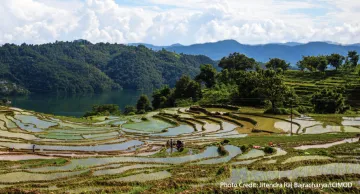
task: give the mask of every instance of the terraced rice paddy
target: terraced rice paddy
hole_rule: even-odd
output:
[[[151,132],[160,132],[164,129],[166,129],[173,126],[171,124],[161,120],[156,119],[152,119],[147,121],[141,122],[132,123],[124,124],[123,127],[125,128],[142,131]]]
[[[357,118],[340,118],[341,122],[330,124],[308,117],[293,118],[293,124],[287,116],[262,115],[258,113],[248,114],[233,109],[221,108],[208,108],[200,114],[192,113],[188,107],[167,109],[142,115],[114,117],[93,117],[93,124],[86,122],[74,122],[24,110],[1,107],[0,116],[0,181],[0,191],[7,192],[35,189],[42,193],[53,192],[57,193],[70,192],[78,193],[84,191],[98,193],[102,191],[128,193],[147,190],[153,193],[173,193],[189,191],[198,192],[199,184],[208,188],[219,188],[220,182],[234,182],[273,181],[286,177],[291,180],[306,181],[317,179],[322,180],[322,176],[335,176],[342,180],[347,180],[348,173],[356,181],[360,175],[359,167],[360,148],[357,135],[360,125]],[[183,151],[175,149],[178,139],[186,145]],[[274,153],[267,153],[263,150],[271,143],[274,147]],[[172,138],[174,144],[172,153],[169,143]],[[291,124],[293,128],[293,136],[290,135]],[[242,145],[248,149],[241,151]],[[360,191],[355,186],[352,191]],[[223,147],[223,152],[218,150]]]
[[[248,152],[248,153],[238,156],[237,159],[249,159],[263,156],[266,154],[263,151],[255,149],[253,149]]]
[[[291,180],[301,177],[313,176],[326,175],[335,175],[356,174],[360,174],[360,164],[346,164],[334,163],[332,164],[321,165],[315,166],[303,166],[296,168],[292,170],[282,171],[264,171],[248,170],[244,168],[237,169],[237,168],[231,170],[231,177],[226,181],[236,183],[242,182],[259,181],[267,181],[287,177]]]
[[[290,158],[289,158],[284,161],[283,164],[288,163],[300,161],[316,160],[328,160],[333,158],[326,156],[295,156]]]
[[[146,173],[148,174],[142,173],[125,177],[118,178],[110,181],[121,182],[143,182],[150,181],[159,180],[171,177],[171,175],[169,172],[165,171],[158,171],[160,172],[150,173]]]
[[[2,174],[0,174],[0,183],[13,183],[24,182],[37,181],[35,182],[42,181],[49,181],[63,178],[67,178],[73,176],[78,175],[85,172],[86,171],[79,171],[77,172],[73,172],[57,173],[41,174],[37,173],[17,172]]]

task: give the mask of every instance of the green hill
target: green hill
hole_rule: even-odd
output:
[[[34,93],[67,93],[71,94],[84,93],[98,93],[109,90],[121,88],[136,89],[146,89],[157,88],[165,84],[172,86],[181,75],[186,74],[194,77],[199,71],[200,64],[215,64],[210,58],[203,56],[194,56],[181,54],[177,54],[163,50],[159,51],[154,51],[142,46],[127,46],[119,44],[100,43],[96,44],[92,44],[87,41],[75,41],[73,42],[60,42],[38,45],[31,45],[23,44],[19,46],[12,44],[6,44],[0,47],[0,81],[3,81],[11,85],[15,85],[22,90],[27,90]],[[27,93],[13,91],[12,94],[21,93]],[[8,95],[9,93],[2,92],[1,95]]]

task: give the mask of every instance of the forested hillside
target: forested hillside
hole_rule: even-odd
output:
[[[68,93],[72,94],[93,92],[98,93],[113,89],[124,88],[133,89],[156,88],[166,84],[173,86],[177,80],[185,73],[193,77],[199,72],[199,68],[201,64],[215,64],[210,58],[203,56],[194,56],[177,54],[163,50],[159,51],[154,51],[142,46],[127,46],[119,44],[100,43],[94,44],[84,40],[71,42],[60,42],[38,45],[31,45],[23,44],[19,46],[12,44],[6,44],[0,47],[0,81],[5,81],[9,85],[16,85],[16,88],[23,88],[34,93]],[[23,91],[19,92],[8,89],[6,92],[0,92],[4,95],[20,93],[27,93]]]

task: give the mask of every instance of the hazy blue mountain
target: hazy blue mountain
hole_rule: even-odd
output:
[[[288,42],[284,43],[276,43],[276,44],[288,46],[295,46],[302,45],[305,43],[293,42]]]
[[[335,53],[346,55],[349,50],[357,50],[360,54],[360,44],[346,45],[341,45],[336,43],[320,42],[310,42],[305,44],[301,43],[292,42],[286,43],[276,43],[260,45],[252,45],[242,44],[234,40],[224,40],[220,41],[211,43],[195,44],[187,46],[181,45],[176,44],[171,46],[157,46],[145,44],[143,45],[154,50],[159,50],[163,48],[167,50],[172,51],[179,53],[198,55],[201,54],[209,57],[215,60],[220,60],[222,57],[227,56],[231,53],[236,52],[242,53],[250,57],[254,58],[258,61],[263,62],[267,62],[271,58],[281,58],[289,62],[293,65],[303,57],[301,56],[314,55],[325,55]]]

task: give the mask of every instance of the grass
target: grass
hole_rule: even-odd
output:
[[[62,158],[58,158],[56,159],[39,159],[29,160],[11,161],[0,161],[1,166],[4,167],[8,167],[20,165],[19,169],[20,168],[24,168],[22,169],[29,168],[34,168],[46,166],[51,166],[64,165],[68,162],[66,159]]]
[[[238,112],[241,113],[248,113],[259,114],[263,114],[265,110],[264,108],[252,107],[243,106],[241,107],[240,108]]]
[[[39,135],[39,137],[44,138],[50,139],[67,140],[81,140],[85,139],[80,135],[70,134],[46,134],[42,135]]]
[[[176,157],[188,155],[188,154],[190,150],[189,148],[183,148],[185,149],[181,152],[177,151],[177,149],[173,148],[173,152],[172,153],[168,153],[166,148],[164,148],[159,152],[158,152],[151,156],[152,157],[157,158],[172,157]],[[193,154],[197,154],[201,151],[200,150],[196,149],[191,149]]]

